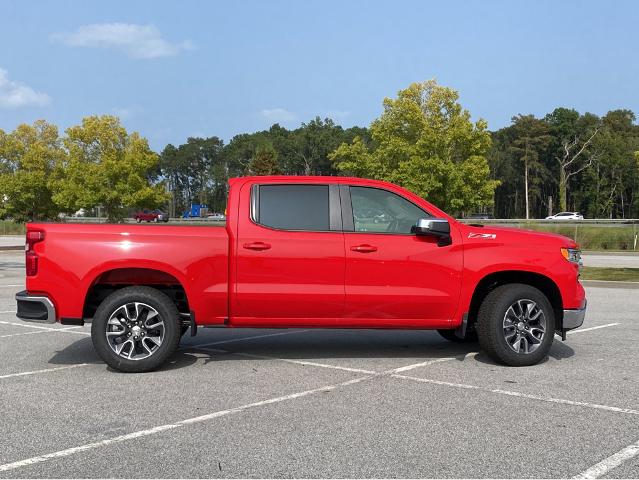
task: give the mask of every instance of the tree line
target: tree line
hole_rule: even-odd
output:
[[[31,125],[20,125],[12,132],[0,132],[0,218],[12,218],[18,221],[56,219],[62,214],[100,206],[111,221],[121,220],[133,208],[162,208],[177,217],[193,203],[206,203],[211,210],[221,211],[225,208],[228,178],[245,175],[350,175],[388,180],[406,187],[456,216],[478,211],[492,213],[499,218],[539,218],[560,210],[577,210],[589,217],[618,218],[639,217],[639,127],[631,110],[612,110],[602,117],[566,108],[557,108],[540,119],[532,115],[516,115],[509,126],[490,132],[484,120],[473,121],[470,112],[459,103],[459,93],[432,80],[413,84],[399,92],[395,98],[384,98],[382,114],[367,127],[344,128],[329,118],[315,118],[291,130],[274,123],[268,130],[236,135],[226,145],[219,137],[189,138],[182,145],[167,145],[158,155],[138,133],[128,133],[116,116],[91,116],[60,134],[56,126],[41,120]]]
[[[494,132],[492,146],[488,156],[491,169],[491,176],[501,182],[495,193],[494,211],[497,218],[542,218],[551,211],[578,211],[590,218],[639,218],[639,126],[635,125],[636,116],[632,111],[624,109],[612,110],[602,117],[589,113],[581,114],[574,109],[557,108],[542,118],[536,118],[532,115],[518,115],[513,117],[511,125]]]

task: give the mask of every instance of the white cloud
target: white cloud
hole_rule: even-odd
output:
[[[264,109],[259,112],[262,117],[274,122],[288,122],[292,121],[296,119],[296,115],[288,110],[281,108],[275,108],[271,109]]]
[[[178,43],[172,43],[162,38],[161,33],[158,28],[153,25],[144,25],[120,23],[107,23],[103,24],[93,24],[80,26],[75,32],[54,34],[51,38],[68,46],[75,47],[102,48],[112,48],[124,51],[130,57],[148,59],[175,55],[184,50],[194,49],[193,45],[189,40]]]
[[[7,70],[0,68],[0,108],[15,108],[31,106],[44,106],[49,104],[51,100],[49,96],[43,93],[37,92],[30,87],[21,83],[9,79]]]

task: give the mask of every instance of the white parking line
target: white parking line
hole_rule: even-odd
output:
[[[25,332],[19,333],[0,335],[0,338],[6,338],[10,337],[19,336],[39,334],[46,334],[54,332],[66,332],[72,329],[79,328],[81,327],[69,327],[65,328],[46,330],[42,330]]]
[[[22,287],[25,285],[23,284],[2,284],[4,285],[0,285],[0,288],[9,287]]]
[[[573,478],[578,479],[594,479],[598,478],[619,466],[626,461],[638,455],[639,453],[639,440],[635,443],[628,446],[598,463]]]
[[[45,455],[37,456],[14,462],[0,465],[0,472],[16,469],[58,458],[70,456],[77,453],[100,448],[109,445],[119,443],[138,438],[153,435],[165,431],[193,424],[204,422],[224,416],[263,406],[291,400],[319,393],[328,392],[338,388],[358,383],[373,378],[371,376],[357,378],[342,382],[313,389],[273,398],[244,405],[230,409],[214,412],[200,416],[186,419],[175,423],[158,426],[148,429],[138,431],[92,443],[53,452]]]
[[[68,369],[82,367],[90,364],[85,363],[77,364],[66,366],[57,367],[26,372],[22,372],[18,373],[4,375],[0,376],[0,379],[4,379],[8,378],[24,376],[39,374],[44,373],[48,373]]]
[[[455,360],[455,358],[449,357],[446,357],[437,359],[430,360],[415,364],[405,366],[393,369],[386,372],[394,374],[403,372],[415,369],[421,367],[431,365],[437,363]]]
[[[251,358],[280,361],[282,362],[306,366],[312,366],[316,367],[346,371],[354,373],[360,373],[370,375],[378,375],[379,372],[368,370],[345,367],[315,362],[268,356],[238,352],[233,352],[225,350],[197,346],[188,348],[195,348],[207,351],[236,355]]]
[[[572,330],[567,332],[568,335],[590,331],[609,327],[620,325],[620,323],[611,323],[609,324],[608,324],[597,326],[581,329]]]
[[[370,370],[339,366],[337,365],[321,363],[303,360],[299,360],[240,352],[234,352],[220,349],[208,348],[202,345],[190,346],[187,348],[197,348],[214,352],[225,353],[252,358],[269,360],[273,360],[305,366],[313,366],[323,368],[339,370],[370,375],[385,375],[407,371],[417,368],[430,365],[437,363],[455,360],[453,357],[447,357],[429,360],[381,372]]]
[[[37,325],[33,325],[25,323],[12,322],[4,321],[0,321],[0,324],[7,325],[18,326],[26,328],[32,328],[42,330],[58,332],[59,331],[63,331],[67,333],[72,333],[84,335],[92,335],[88,332],[82,332],[69,329],[65,328],[57,328],[45,327]],[[81,328],[79,327],[69,327],[72,328]]]
[[[639,410],[630,409],[619,407],[570,400],[557,398],[547,397],[506,390],[494,389],[473,385],[448,382],[424,378],[395,374],[391,377],[407,380],[456,388],[477,390],[495,394],[518,397],[557,404],[562,404],[621,413],[635,415],[639,415]]]

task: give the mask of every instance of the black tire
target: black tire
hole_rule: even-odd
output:
[[[94,347],[103,361],[113,368],[122,372],[147,372],[159,368],[174,353],[178,346],[180,338],[179,314],[175,305],[165,294],[153,288],[138,286],[122,288],[116,291],[107,297],[99,306],[94,316],[91,329],[91,336]],[[156,311],[163,324],[163,338],[160,345],[156,347],[148,357],[139,359],[127,359],[115,352],[107,339],[107,328],[114,328],[107,325],[112,315],[124,305],[136,303],[146,304]]]
[[[467,331],[465,337],[461,338],[455,335],[455,329],[438,329],[437,332],[445,339],[452,342],[457,343],[470,343],[477,342],[477,335],[475,331]]]
[[[488,294],[480,306],[476,328],[480,345],[485,352],[496,361],[511,366],[527,366],[534,365],[546,358],[554,340],[555,320],[554,311],[547,297],[539,290],[531,286],[523,284],[509,284],[498,287]],[[505,317],[509,308],[515,305],[518,301],[533,302],[543,313],[545,324],[544,332],[539,343],[534,346],[534,350],[527,353],[515,351],[506,339],[505,328]],[[531,348],[526,340],[524,347]],[[512,326],[514,333],[517,328],[525,328]],[[523,347],[520,342],[517,348]]]

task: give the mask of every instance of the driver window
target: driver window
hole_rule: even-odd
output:
[[[382,189],[367,187],[350,187],[351,200],[354,220],[355,232],[391,233],[404,234],[410,234],[412,228],[420,218],[427,218],[432,216],[407,200],[396,194]]]

